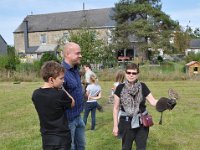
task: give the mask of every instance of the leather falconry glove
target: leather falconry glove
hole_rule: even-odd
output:
[[[158,101],[156,105],[156,110],[159,112],[161,112],[161,115],[159,124],[162,124],[162,116],[164,111],[168,109],[168,110],[172,110],[176,105],[176,99],[180,98],[179,97],[177,93],[177,91],[176,93],[173,89],[169,89],[168,92],[169,98],[163,97],[161,97]]]

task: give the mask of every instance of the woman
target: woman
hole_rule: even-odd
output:
[[[114,119],[113,134],[115,136],[119,136],[119,134],[122,138],[122,150],[131,150],[132,148],[133,141],[135,141],[137,150],[145,150],[149,131],[149,127],[144,127],[140,119],[141,114],[145,115],[147,112],[145,103],[147,99],[152,106],[156,106],[157,101],[153,96],[148,88],[145,83],[140,82],[138,79],[139,73],[139,68],[137,64],[131,63],[126,66],[125,73],[126,81],[118,86],[117,87],[114,94],[113,121]],[[119,122],[118,119],[118,114],[120,114],[119,119]],[[119,112],[120,109],[120,113]]]
[[[115,91],[117,86],[122,83],[124,82],[125,74],[126,73],[122,70],[120,70],[116,73],[115,82],[114,83],[111,92],[112,90],[110,97],[109,95],[108,103],[109,103],[113,104],[114,98],[114,91]]]
[[[115,91],[117,86],[122,83],[124,82],[125,75],[124,71],[120,70],[119,70],[116,75],[115,81],[113,85],[113,89],[112,87],[113,91],[114,94],[114,90]]]
[[[88,97],[85,107],[84,117],[83,121],[84,119],[85,124],[87,123],[87,119],[90,111],[91,113],[91,119],[92,117],[91,122],[92,120],[91,130],[94,130],[95,129],[96,119],[96,114],[97,104],[97,100],[101,98],[101,89],[100,85],[97,84],[97,79],[95,75],[91,75],[90,78],[90,84],[88,85],[86,89],[86,93]]]

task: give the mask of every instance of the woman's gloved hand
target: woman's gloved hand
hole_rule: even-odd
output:
[[[175,106],[176,104],[176,100],[167,98],[165,97],[161,97],[158,101],[156,105],[156,109],[158,112],[162,112],[168,109],[168,110],[172,110]]]

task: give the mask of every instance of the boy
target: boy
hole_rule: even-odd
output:
[[[68,127],[68,122],[65,115],[64,115],[66,108],[70,108],[74,106],[75,104],[74,100],[67,92],[62,90],[61,87],[64,81],[64,73],[65,71],[63,67],[58,63],[54,61],[48,61],[42,66],[41,71],[41,75],[44,81],[44,82],[43,86],[33,92],[32,99],[38,114],[40,122],[40,130],[42,138],[43,150],[70,150],[71,148],[71,136],[70,131]]]

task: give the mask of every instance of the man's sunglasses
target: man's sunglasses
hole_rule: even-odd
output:
[[[129,74],[136,75],[139,73],[137,72],[130,72],[126,71],[126,74],[131,75]]]

